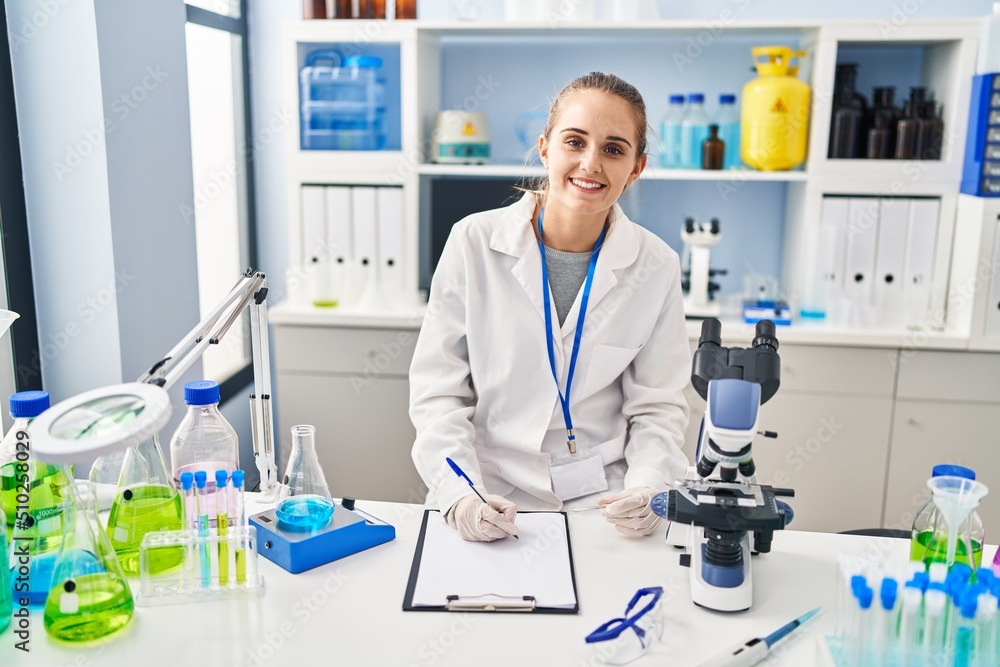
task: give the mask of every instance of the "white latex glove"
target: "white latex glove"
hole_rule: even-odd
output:
[[[603,507],[602,514],[608,521],[615,525],[617,531],[629,537],[640,537],[652,534],[662,519],[651,511],[650,505],[651,499],[659,492],[651,487],[632,487],[617,493],[600,497],[597,502],[599,506]]]
[[[518,531],[514,523],[517,509],[515,504],[499,496],[486,494],[484,498],[491,504],[485,504],[474,492],[458,500],[446,513],[445,518],[450,526],[458,530],[462,538],[468,541],[493,541],[510,536],[518,537]]]

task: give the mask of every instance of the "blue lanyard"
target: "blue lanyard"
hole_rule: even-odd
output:
[[[606,232],[606,228],[602,227],[602,231],[593,249],[589,264],[582,297],[568,371],[565,396],[561,391],[555,363],[548,275],[543,238],[543,221],[544,207],[541,207],[538,218],[539,243],[542,271],[542,285],[546,331],[546,342],[551,371],[555,382],[563,413],[567,432],[567,445],[571,454],[577,453],[569,400],[572,382],[574,376],[588,303],[596,265]]]

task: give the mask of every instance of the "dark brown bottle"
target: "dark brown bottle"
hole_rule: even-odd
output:
[[[334,19],[348,19],[355,18],[352,9],[352,0],[326,0],[327,6],[327,18]]]
[[[868,136],[866,157],[869,159],[887,159],[891,157],[890,148],[889,130],[886,126],[886,121],[885,117],[876,115],[874,118],[874,127],[868,131]]]
[[[895,159],[914,159],[916,155],[916,146],[917,136],[919,129],[918,119],[915,117],[911,102],[909,99],[905,104],[902,116],[897,125],[897,134],[894,155]]]
[[[303,19],[326,19],[327,17],[326,0],[303,0]]]
[[[709,137],[702,143],[702,169],[714,170],[718,170],[722,169],[725,144],[718,136],[719,125],[715,124],[709,124]]]
[[[396,0],[396,19],[417,19],[417,0]]]
[[[856,91],[857,64],[843,63],[836,66],[834,90],[834,107],[831,126],[828,154],[830,158],[847,159],[861,158],[865,153],[867,135],[865,121],[868,106],[865,97]]]
[[[894,104],[894,95],[895,89],[891,87],[875,87],[873,98],[873,105],[869,127],[873,129],[876,127],[885,128],[887,136],[887,148],[888,154],[884,157],[891,158],[895,145],[897,124],[900,118],[900,111]],[[872,136],[869,129],[869,142]]]

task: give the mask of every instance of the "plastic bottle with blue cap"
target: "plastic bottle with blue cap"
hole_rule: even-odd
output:
[[[239,456],[238,437],[234,429],[219,411],[220,389],[216,381],[200,380],[184,384],[184,396],[188,411],[171,438],[170,449],[172,474],[176,485],[183,471],[195,472],[204,471],[208,477],[208,506],[203,508],[214,521],[215,509],[215,471],[222,470],[229,475],[239,467]]]
[[[681,126],[685,113],[685,95],[673,94],[668,98],[668,109],[662,121],[660,138],[661,142],[660,166],[666,168],[681,168]]]
[[[736,103],[736,94],[724,94],[719,95],[719,110],[715,121],[718,126],[718,136],[724,143],[723,169],[735,169],[741,164],[740,151],[740,111]]]
[[[680,168],[697,169],[701,168],[702,145],[709,135],[709,127],[710,121],[704,109],[704,93],[693,93],[688,96],[688,107],[681,124],[681,148],[680,157],[681,161]]]
[[[948,527],[945,519],[937,510],[932,497],[923,506],[916,515],[913,525],[910,556],[910,560],[920,560],[928,564],[945,561],[947,557],[947,539]],[[976,511],[972,511],[968,519],[961,524],[956,561],[978,569],[982,560],[982,550],[985,538],[985,532],[982,521]],[[941,464],[932,468],[932,477],[951,476],[975,480],[977,474],[971,469],[960,465]]]

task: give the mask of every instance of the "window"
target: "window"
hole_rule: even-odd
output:
[[[194,209],[184,213],[195,226],[197,247],[199,294],[201,317],[205,316],[225,297],[248,265],[257,268],[253,216],[251,139],[249,129],[247,30],[245,0],[188,0],[186,35],[194,189]],[[241,327],[234,326],[218,345],[208,349],[202,358],[204,378],[219,381],[223,386],[223,400],[248,384],[252,376],[248,318],[244,312]]]
[[[10,426],[7,420],[7,398],[12,392],[42,388],[40,350],[36,323],[23,182],[6,14],[6,8],[0,4],[0,308],[17,312],[20,316],[9,332],[0,338],[0,395],[2,419],[5,429]]]

